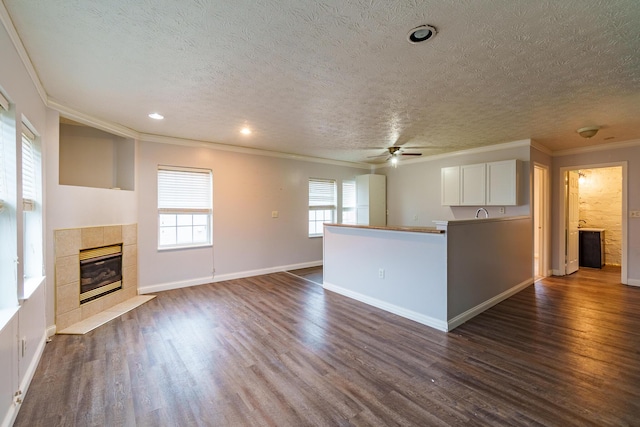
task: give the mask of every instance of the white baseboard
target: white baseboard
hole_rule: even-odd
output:
[[[558,269],[552,269],[552,275],[555,276],[563,276],[564,274],[564,272],[562,272]]]
[[[640,287],[640,280],[636,279],[628,279],[627,281],[627,285],[633,286]]]
[[[138,294],[145,294],[187,287],[200,285],[210,283],[211,283],[215,280],[210,276],[207,276],[199,278],[182,281],[168,282],[152,285],[138,287]]]
[[[29,364],[20,384],[19,389],[22,393],[21,396],[23,400],[27,392],[36,370],[44,350],[48,336],[47,337],[48,328],[44,332],[42,337],[39,343],[33,358]],[[20,404],[16,404],[14,403],[6,415],[2,423],[3,427],[13,425],[20,409]]]
[[[325,281],[323,285],[324,289],[337,293],[356,300],[392,313],[397,315],[417,322],[444,332],[447,332],[447,322],[443,320],[438,319],[398,306],[388,303],[384,301],[361,294],[327,282]]]
[[[535,282],[533,278],[529,278],[522,282],[486,301],[464,312],[448,321],[447,331],[450,331],[486,310],[519,292]]]
[[[223,281],[250,277],[267,274],[305,268],[320,266],[323,264],[322,260],[281,266],[266,268],[219,275],[208,276],[182,281],[169,282],[139,287],[138,294],[144,294],[182,288]]]
[[[55,335],[57,330],[57,329],[56,325],[51,325],[46,328],[46,337],[49,338]]]

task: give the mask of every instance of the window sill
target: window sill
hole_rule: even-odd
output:
[[[18,311],[20,307],[21,306],[15,306],[15,307],[0,309],[0,332],[4,330],[4,329],[10,322]]]
[[[322,233],[321,235],[313,235],[307,236],[310,238],[321,238],[323,237]]]
[[[191,249],[206,248],[212,247],[214,246],[210,243],[206,243],[208,244],[195,245],[177,246],[163,247],[159,247],[156,249],[160,252],[179,250]]]
[[[22,301],[28,300],[33,294],[45,281],[46,276],[39,276],[35,277],[25,278]]]

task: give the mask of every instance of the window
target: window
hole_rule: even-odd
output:
[[[11,109],[5,97],[0,92],[0,243],[0,311],[7,308],[15,308],[18,304],[17,261],[17,230],[16,207],[16,133],[15,110]]]
[[[354,180],[344,180],[342,183],[342,224],[356,224],[356,184]]]
[[[331,223],[335,222],[337,199],[336,185],[335,180],[321,179],[310,178],[309,181],[309,237],[317,237],[323,235],[323,223]]]
[[[19,288],[19,296],[27,298],[41,282],[44,270],[43,263],[43,245],[41,195],[41,178],[42,174],[39,138],[31,131],[30,126],[23,122],[22,127],[21,152],[22,164],[22,189],[23,225],[23,274],[24,280]]]
[[[158,202],[159,230],[158,247],[162,249],[182,247],[193,247],[210,245],[212,241],[212,174],[210,170],[161,166],[158,169]]]
[[[35,207],[37,195],[36,174],[36,165],[34,151],[35,149],[34,145],[35,135],[23,125],[22,144],[22,161],[23,209],[26,212],[33,211]]]

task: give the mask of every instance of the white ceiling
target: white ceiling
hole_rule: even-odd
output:
[[[500,0],[496,1],[390,0],[189,0],[2,0],[50,100],[99,120],[127,127],[142,133],[190,139],[347,161],[367,161],[390,145],[437,147],[415,151],[431,154],[531,138],[554,151],[640,138],[640,3],[636,0]],[[413,45],[407,42],[407,31],[421,24],[435,25],[439,34],[425,44]],[[578,136],[575,129],[590,125],[602,126],[600,132],[588,141]],[[146,115],[156,111],[167,117],[158,123]],[[249,137],[238,133],[245,124],[254,131]]]

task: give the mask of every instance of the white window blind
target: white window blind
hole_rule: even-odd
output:
[[[345,180],[342,184],[342,223],[347,224],[356,224],[356,184],[354,180]]]
[[[187,210],[210,210],[212,205],[211,184],[211,172],[207,170],[163,169],[158,169],[158,208],[161,210],[170,209],[168,210],[178,209],[182,211]]]
[[[318,179],[312,179],[309,180],[309,209],[321,210],[326,209],[336,209],[336,199],[335,182],[334,180]]]
[[[25,211],[32,211],[35,209],[35,205],[37,198],[37,191],[35,151],[34,143],[35,135],[23,125],[22,144],[22,161],[23,209]]]
[[[212,240],[212,175],[210,170],[198,169],[179,168],[160,166],[158,170],[158,213],[159,217],[158,226],[158,248],[163,249],[169,248],[209,245]]]
[[[325,179],[319,179],[311,178],[309,181],[309,237],[318,237],[323,235],[323,224],[335,222],[337,199],[336,185],[335,180]]]
[[[0,109],[7,111],[9,110],[9,103],[5,96],[0,92]]]
[[[5,140],[5,129],[3,129],[4,124],[2,123],[5,121],[0,119],[0,211],[3,209],[4,205],[3,201],[7,199],[7,180],[6,176],[8,167],[6,167],[5,162],[6,157],[4,153],[6,141]],[[9,109],[9,104],[7,100],[1,92],[0,95],[0,114],[2,114]]]

